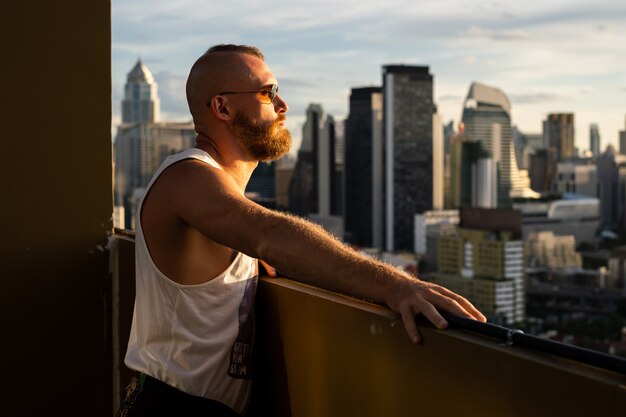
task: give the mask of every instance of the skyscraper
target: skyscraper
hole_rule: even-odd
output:
[[[549,114],[545,124],[544,123],[545,134],[547,141],[547,145],[556,149],[558,162],[575,156],[574,139],[574,113],[557,113],[555,114]]]
[[[611,143],[602,155],[596,159],[597,166],[598,196],[600,200],[601,218],[602,225],[607,228],[612,228],[618,226],[624,227],[626,224],[626,155],[618,154]]]
[[[336,147],[335,122],[332,116],[328,115],[324,116],[324,112],[320,104],[310,104],[307,110],[307,118],[303,128],[303,136],[289,189],[289,208],[292,212],[304,216],[316,215],[322,223],[331,216],[338,215],[337,211],[342,205],[335,200],[343,194],[338,189],[338,165],[335,156]],[[334,232],[338,229],[333,226]]]
[[[160,108],[160,102],[158,96],[158,87],[150,70],[139,59],[135,65],[127,75],[127,82],[125,86],[124,98],[122,102],[122,123],[149,122],[154,122],[159,120]]]
[[[592,153],[594,158],[597,158],[600,154],[601,145],[600,136],[598,125],[594,123],[590,125],[589,137],[590,143],[590,149]]]
[[[297,155],[297,159],[291,179],[289,190],[289,210],[298,215],[306,216],[310,213],[314,213],[318,211],[318,196],[317,153],[323,109],[320,104],[310,104],[307,109],[306,113],[307,117],[302,129],[302,140]]]
[[[345,123],[345,208],[344,212],[345,226],[345,240],[358,246],[382,248],[383,244],[383,154],[382,123],[382,91],[381,87],[352,88],[349,105],[349,115]]]
[[[512,141],[511,108],[508,98],[500,89],[477,83],[472,83],[464,103],[462,119],[464,126],[464,136],[467,141],[481,141],[484,148],[491,156],[497,167],[497,187],[498,191],[497,200],[498,207],[505,207],[510,205],[510,198],[518,196],[537,196],[530,188],[530,181],[527,170],[519,170]]]
[[[619,135],[619,151],[622,155],[626,155],[626,116],[624,116],[624,130],[620,130]]]
[[[157,84],[149,69],[139,60],[127,75],[124,98],[122,102],[122,123],[118,128],[114,146],[115,168],[115,206],[124,206],[125,226],[134,230],[135,213],[138,200],[143,196],[143,191],[158,167],[167,156],[193,146],[195,137],[195,132],[192,123],[159,122],[160,103],[157,93]]]
[[[385,65],[383,69],[383,111],[385,158],[384,162],[385,182],[385,247],[387,251],[413,250],[414,242],[413,236],[415,215],[433,209],[433,113],[435,112],[433,100],[433,77],[426,66]]]
[[[433,128],[432,138],[433,172],[433,179],[432,183],[433,191],[433,208],[436,210],[443,210],[444,206],[444,191],[445,187],[444,182],[444,178],[445,174],[444,169],[444,127],[441,121],[439,114],[435,112],[433,115],[433,120],[432,124]]]
[[[464,126],[461,122],[459,133],[452,138],[450,157],[450,193],[449,200],[451,208],[474,207],[493,208],[497,207],[497,165],[493,160],[490,152],[486,150],[483,142],[468,140],[464,133]]]
[[[557,163],[556,149],[551,147],[546,148],[537,149],[534,154],[530,156],[529,165],[529,169],[531,180],[531,189],[541,192],[549,192],[553,190],[554,177],[556,173]]]
[[[253,172],[246,187],[245,194],[248,198],[268,208],[276,208],[276,169],[277,161],[269,161],[267,162],[260,162]]]

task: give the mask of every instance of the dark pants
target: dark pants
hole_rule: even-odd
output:
[[[143,374],[134,378],[127,388],[126,397],[117,417],[193,417],[197,416],[208,417],[240,417],[240,415],[222,403],[201,397],[190,395],[149,376]]]

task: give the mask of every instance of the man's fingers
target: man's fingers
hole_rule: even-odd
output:
[[[458,310],[459,314],[463,316],[483,322],[486,322],[486,317],[474,306],[466,299],[458,294],[451,291],[444,287],[439,287],[435,290],[448,298],[455,301],[461,310]],[[445,309],[452,312],[455,312],[451,310]]]
[[[421,336],[417,328],[415,317],[415,314],[408,304],[403,307],[399,309],[401,316],[406,332],[410,339],[414,343],[421,343]]]
[[[444,318],[437,310],[433,304],[428,301],[422,299],[417,301],[417,306],[420,312],[433,324],[439,329],[443,329],[447,328],[448,324]]]
[[[271,277],[276,277],[277,275],[276,269],[268,264],[264,261],[263,260],[259,260],[259,261],[266,271],[268,276]]]

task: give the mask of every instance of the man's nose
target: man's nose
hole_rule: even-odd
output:
[[[286,102],[277,94],[274,101],[275,112],[278,113],[285,113],[287,112],[289,108]]]

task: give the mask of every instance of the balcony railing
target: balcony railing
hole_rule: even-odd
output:
[[[255,415],[288,416],[403,416],[412,415],[435,416],[617,416],[626,413],[626,362],[618,358],[548,341],[500,327],[449,317],[451,328],[442,332],[417,318],[425,342],[419,346],[410,343],[398,318],[387,308],[282,278],[266,278],[261,278],[256,301],[258,322],[254,394],[251,408]],[[134,241],[132,235],[117,235],[111,249],[111,262],[114,281],[114,384],[117,394],[114,401],[119,401],[123,387],[130,375],[123,362],[134,297]]]

